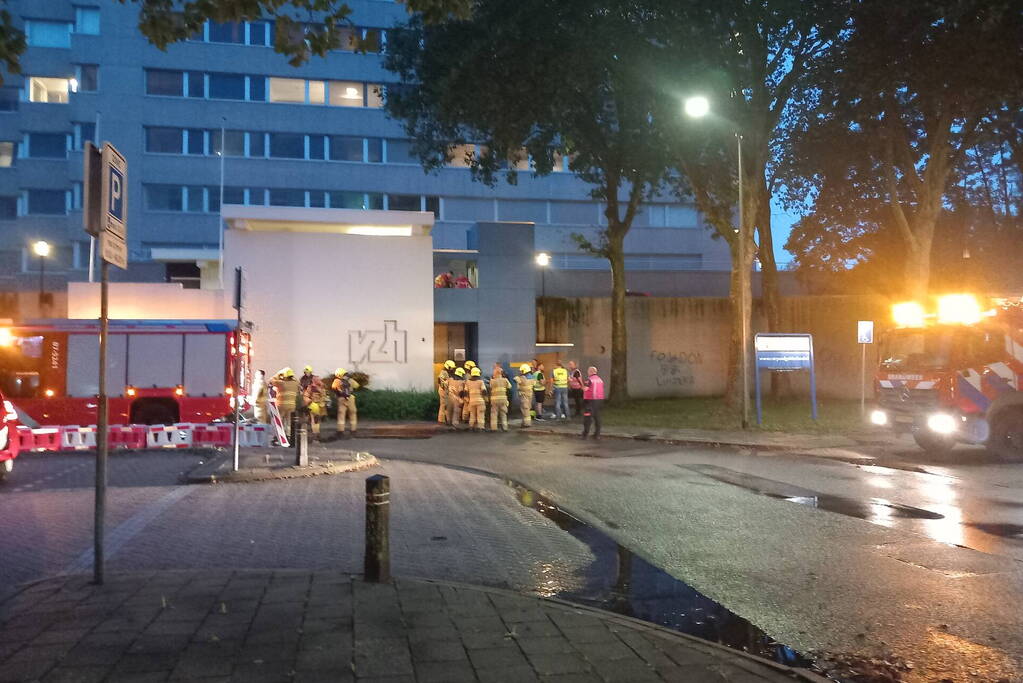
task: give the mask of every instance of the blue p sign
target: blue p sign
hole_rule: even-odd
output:
[[[123,189],[123,174],[116,168],[109,165],[110,179],[109,205],[107,208],[109,215],[119,221],[124,222],[123,212],[124,204],[123,200],[124,196]]]

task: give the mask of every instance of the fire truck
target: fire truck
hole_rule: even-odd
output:
[[[248,331],[230,320],[194,321],[110,320],[107,356],[106,391],[109,398],[109,419],[111,424],[171,424],[179,422],[209,423],[226,417],[232,410],[235,390],[245,400],[251,381],[252,344]],[[0,327],[0,391],[22,415],[41,425],[88,425],[97,423],[99,383],[99,322],[94,320],[42,320]],[[232,380],[237,370],[241,379],[237,389]]]
[[[959,443],[982,444],[1004,460],[1023,460],[1023,393],[1020,388],[1023,377],[1023,299],[995,298],[983,301],[971,295],[955,294],[937,298],[930,311],[917,301],[893,305],[894,328],[882,340],[880,360],[874,383],[877,406],[868,417],[874,425],[911,433],[919,447],[936,454],[945,453]]]

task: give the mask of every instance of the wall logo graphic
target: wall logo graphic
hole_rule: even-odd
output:
[[[407,363],[407,331],[398,329],[397,320],[384,320],[383,330],[350,330],[348,334],[349,352],[349,359],[352,364],[357,365],[363,363]]]

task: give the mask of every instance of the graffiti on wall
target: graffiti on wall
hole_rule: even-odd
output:
[[[703,365],[702,352],[697,351],[687,352],[683,351],[677,352],[671,352],[652,350],[649,357],[656,365],[656,372],[655,379],[657,387],[683,387],[695,385],[694,366]]]
[[[395,363],[402,364],[407,363],[407,330],[398,330],[397,321],[385,319],[382,330],[349,330],[348,334],[349,350],[349,361],[356,366],[361,363]]]

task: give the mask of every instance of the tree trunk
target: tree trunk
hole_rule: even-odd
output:
[[[929,281],[933,238],[935,225],[933,220],[924,220],[914,226],[914,234],[915,238],[912,243],[907,243],[907,248],[905,260],[905,287],[906,295],[912,300],[925,304],[929,289]]]
[[[739,243],[737,238],[729,242],[732,260],[738,267],[733,267],[730,278],[731,333],[726,392],[726,403],[733,408],[741,409],[742,405],[741,399],[743,387],[741,369],[743,349],[742,342],[743,325],[746,324],[747,336],[747,346],[744,353],[748,353],[752,342],[752,333],[748,322],[752,301],[751,277],[743,277],[743,272],[750,274],[753,257],[752,239],[747,242],[744,258],[740,261],[739,254]],[[745,300],[745,316],[743,301]],[[750,369],[753,363],[749,363]]]
[[[770,196],[765,183],[759,189],[761,195],[759,199],[756,226],[759,244],[758,256],[761,267],[761,299],[768,332],[784,332],[777,264],[774,253],[770,201]],[[776,399],[789,393],[791,384],[789,374],[785,373],[771,372],[770,396]]]
[[[611,330],[612,334],[610,380],[608,399],[612,403],[620,403],[628,400],[627,332],[625,307],[626,289],[624,259],[624,231],[616,227],[609,226],[607,259],[610,261],[612,281],[611,312]]]

